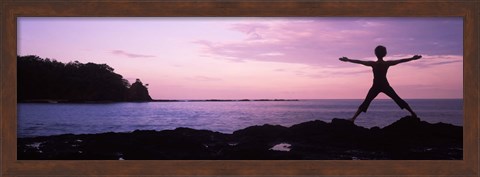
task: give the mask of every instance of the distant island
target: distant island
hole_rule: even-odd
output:
[[[300,101],[297,99],[210,99],[200,100],[202,99],[194,100],[163,100],[159,99],[161,100],[152,100],[152,102],[246,102],[253,101],[251,102],[264,101]]]
[[[17,84],[18,102],[48,102],[52,103],[59,102],[111,102],[134,101],[136,102],[153,101],[148,92],[147,85],[144,85],[138,78],[132,85],[119,74],[115,73],[113,68],[105,64],[85,63],[81,63],[77,61],[66,63],[59,62],[55,60],[41,58],[37,56],[17,56]]]
[[[173,130],[137,130],[132,132],[88,134],[75,135],[71,134],[25,138],[18,138],[17,150],[18,160],[74,160],[79,159],[104,160],[185,160],[189,159],[228,160],[264,160],[268,159],[277,160],[283,159],[296,160],[418,160],[426,159],[433,160],[463,160],[463,127],[442,123],[432,124],[413,117],[407,116],[383,128],[378,127],[368,128],[360,127],[347,120],[341,119],[333,119],[330,123],[318,120],[301,123],[288,127],[268,124],[248,127],[229,134],[215,132],[208,130],[198,130],[187,128],[177,128]]]

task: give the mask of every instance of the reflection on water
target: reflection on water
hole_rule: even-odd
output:
[[[166,102],[132,103],[92,104],[57,104],[35,103],[24,103],[18,104],[18,137],[25,137],[72,133],[77,134],[112,132],[127,132],[139,129],[159,130],[172,129],[180,127],[187,127],[197,129],[206,129],[220,132],[228,133],[254,125],[273,124],[288,126],[317,119],[329,122],[334,118],[350,118],[363,100],[302,100],[298,101],[252,102]],[[417,113],[421,119],[432,123],[443,122],[458,125],[463,125],[463,99],[424,100],[406,100]],[[374,100],[366,114],[362,114],[356,119],[356,124],[367,128],[376,126],[383,127],[390,124],[404,116],[409,115],[407,111],[401,109],[391,100]]]

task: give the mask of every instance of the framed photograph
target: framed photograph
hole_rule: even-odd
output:
[[[1,61],[1,146],[2,176],[143,176],[223,176],[227,175],[256,176],[338,175],[343,176],[478,176],[478,96],[479,2],[472,2],[319,2],[298,1],[275,2],[145,1],[133,2],[71,1],[9,2],[2,2]]]

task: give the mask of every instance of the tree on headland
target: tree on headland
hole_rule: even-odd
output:
[[[59,62],[55,60],[48,59],[43,59],[37,56],[17,56],[17,78],[18,102],[41,100],[57,100],[73,102],[98,101],[149,101],[152,99],[148,95],[148,89],[146,92],[149,99],[137,99],[131,100],[130,93],[131,87],[129,83],[122,75],[115,73],[113,68],[105,64],[85,63],[81,63],[77,61],[66,63]]]

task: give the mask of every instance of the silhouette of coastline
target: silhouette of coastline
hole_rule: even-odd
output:
[[[18,76],[18,102],[23,103],[101,103],[124,102],[216,102],[251,101],[299,101],[295,99],[216,99],[194,100],[155,100],[151,98],[147,89],[148,84],[144,84],[138,78],[134,83],[130,84],[122,75],[115,73],[113,68],[105,64],[86,63],[74,62],[64,63],[49,59],[44,59],[34,55],[30,56],[17,56]]]
[[[198,130],[187,128],[178,128],[174,130],[155,131],[151,130],[137,130],[132,132],[120,133],[83,134],[77,135],[70,134],[27,138],[18,138],[17,150],[18,160],[50,159],[99,159],[124,160],[155,159],[160,160],[175,159],[179,160],[194,159],[246,159],[250,160],[263,159],[331,160],[340,159],[346,160],[365,159],[385,159],[418,160],[423,159],[440,160],[463,159],[463,127],[442,123],[429,123],[413,117],[407,116],[383,128],[375,127],[369,129],[355,125],[351,121],[335,118],[329,123],[318,120],[301,123],[290,127],[285,127],[277,125],[269,125],[253,126],[228,134],[204,130]]]
[[[148,92],[147,84],[143,84],[138,78],[134,83],[130,84],[123,76],[114,72],[114,69],[106,64],[86,63],[74,62],[64,63],[49,59],[44,59],[37,56],[17,56],[17,98],[18,102],[57,103],[61,102],[82,103],[94,103],[117,102],[143,102],[152,100]]]

